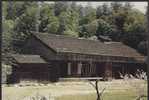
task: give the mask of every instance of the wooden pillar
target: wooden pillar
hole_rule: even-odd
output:
[[[93,75],[92,74],[92,72],[93,64],[91,60],[89,63],[89,76]]]
[[[105,65],[105,71],[104,80],[111,80],[112,78],[112,63],[110,62],[106,62]]]
[[[122,62],[123,72],[125,75],[126,73],[125,66]]]
[[[67,68],[67,74],[70,75],[71,75],[71,62],[68,62],[67,65],[68,70]]]
[[[82,64],[81,62],[78,62],[77,67],[78,67],[77,69],[77,73],[80,77],[81,76]]]

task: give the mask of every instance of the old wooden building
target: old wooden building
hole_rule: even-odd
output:
[[[137,69],[141,69],[146,70],[145,57],[139,53],[134,49],[127,46],[122,43],[118,42],[113,42],[109,41],[107,42],[94,40],[90,40],[60,35],[49,34],[45,33],[32,33],[32,35],[30,39],[28,39],[28,43],[25,45],[24,50],[25,50],[24,55],[20,55],[14,56],[13,57],[17,62],[18,60],[17,66],[13,66],[13,73],[18,75],[16,76],[22,79],[26,78],[29,79],[43,79],[50,80],[55,79],[57,80],[62,77],[102,77],[105,79],[112,78],[119,78],[119,72],[123,74],[128,73],[134,74]],[[18,72],[20,73],[15,73]]]
[[[49,79],[50,81],[50,72],[49,74],[50,69],[47,62],[38,55],[20,55],[16,54],[11,56],[15,59],[13,59],[13,65],[12,63],[13,68],[12,69],[12,73],[10,77],[13,78],[9,81],[11,81],[10,83],[22,81],[28,80],[28,81],[32,80],[33,81],[44,81]]]

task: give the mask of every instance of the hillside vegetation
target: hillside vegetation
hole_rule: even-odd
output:
[[[8,64],[8,59],[11,53],[22,53],[23,51],[22,47],[23,47],[27,40],[30,36],[30,32],[33,31],[46,32],[50,34],[71,35],[69,36],[86,38],[97,37],[97,40],[100,35],[111,37],[112,41],[120,41],[137,50],[142,54],[147,55],[146,50],[147,49],[146,44],[147,44],[146,39],[146,35],[147,29],[146,25],[147,23],[146,14],[144,14],[138,10],[133,8],[133,5],[128,2],[123,4],[120,2],[113,2],[109,5],[106,4],[100,5],[95,9],[88,2],[88,5],[84,7],[81,5],[76,4],[76,2],[60,2],[50,3],[40,2],[40,6],[38,2],[21,2],[17,1],[15,2],[11,2],[3,1],[2,4],[3,25],[2,44],[2,49],[3,61]]]

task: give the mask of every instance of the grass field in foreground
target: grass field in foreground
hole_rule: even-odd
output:
[[[133,92],[122,92],[120,93],[104,93],[102,97],[102,100],[135,100],[136,96]],[[57,97],[56,100],[96,100],[96,94],[94,93],[95,94],[81,95],[67,95],[65,96],[66,95],[59,97]],[[145,97],[141,100],[147,100],[147,97]]]
[[[59,82],[55,83],[51,83],[47,85],[37,86],[24,86],[20,87],[10,86],[3,86],[2,89],[2,100],[22,100],[27,97],[34,97],[38,95],[38,94],[49,98],[50,94],[54,99],[55,100],[96,100],[96,92],[94,88],[88,83],[90,82]],[[103,100],[135,100],[136,96],[137,98],[137,93],[135,89],[130,84],[126,84],[124,81],[120,80],[115,80],[111,82],[99,82],[99,88],[109,85],[106,89],[103,95]],[[138,87],[144,84],[144,82],[139,80],[133,82],[139,85],[138,86]],[[146,94],[147,94],[147,82],[145,82],[144,90],[143,92]],[[144,98],[144,100],[147,100],[147,98]],[[26,100],[31,100],[29,99],[25,99]],[[51,99],[46,99],[49,100]]]

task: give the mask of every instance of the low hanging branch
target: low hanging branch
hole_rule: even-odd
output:
[[[95,83],[94,85],[90,80],[89,83],[95,88],[97,96],[97,100],[102,100],[101,97],[103,93],[106,88],[103,88],[101,92],[99,92],[98,84],[99,80],[97,79],[96,78]]]

